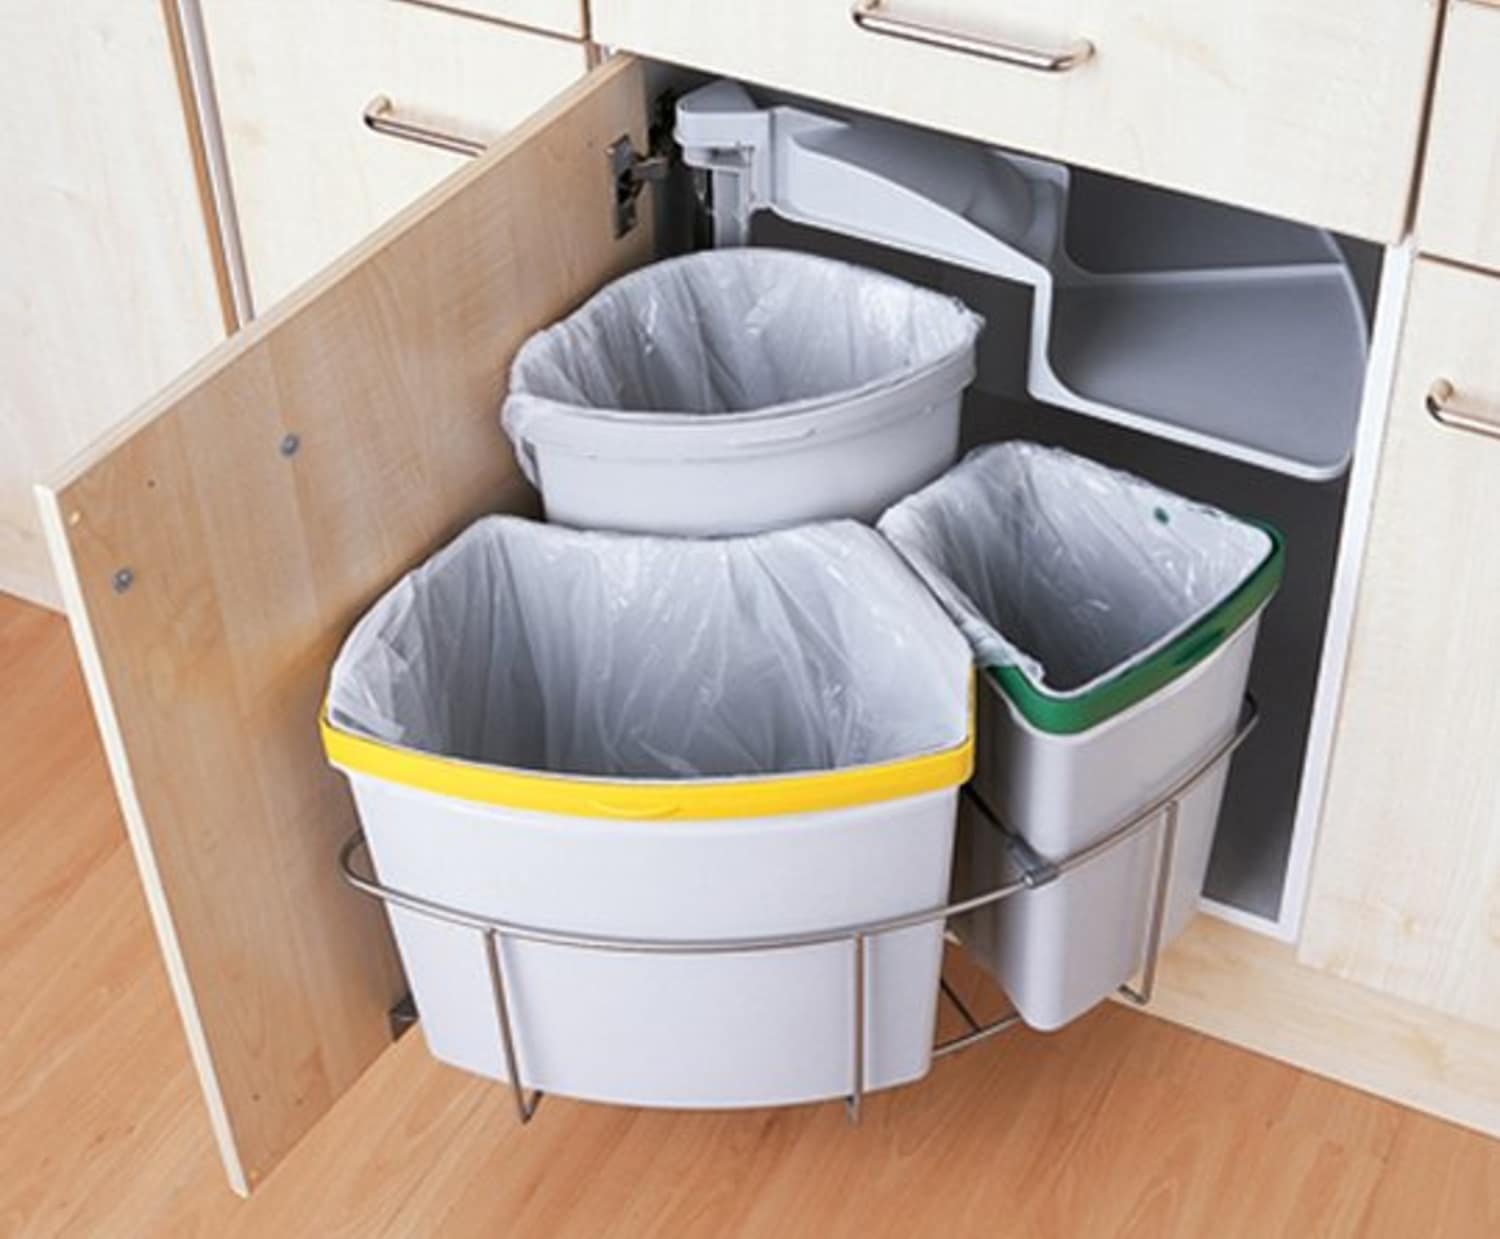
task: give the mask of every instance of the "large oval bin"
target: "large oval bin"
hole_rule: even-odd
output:
[[[969,638],[982,667],[974,790],[993,817],[1044,860],[1057,862],[1098,842],[1177,784],[1236,732],[1261,614],[1278,586],[1284,562],[1279,534],[1060,450],[1013,441],[977,450],[943,478],[889,511],[878,526],[929,583]],[[965,944],[992,970],[1027,1024],[1047,1031],[1063,1025],[1112,993],[1144,964],[1165,812],[1156,824],[1049,884],[1022,892],[963,921]],[[1228,770],[1227,760],[1205,774],[1180,801],[1162,939],[1169,942],[1194,915],[1207,868]],[[1016,848],[980,814],[965,813],[960,841],[962,885],[984,888],[1017,876]]]
[[[349,775],[377,875],[385,886],[480,916],[568,934],[697,942],[820,931],[941,906],[949,886],[957,790],[971,769],[970,650],[941,610],[875,533],[850,521],[740,539],[688,541],[581,532],[497,516],[480,522],[382,598],[349,636],[333,671],[323,733],[330,760]],[[527,1086],[574,1097],[652,1106],[723,1107],[781,1104],[849,1095],[855,1075],[854,974],[851,942],[728,954],[650,954],[586,949],[504,937],[500,949],[521,1080]],[[390,916],[431,1052],[446,1062],[498,1079],[507,1077],[483,933],[395,907]],[[880,1088],[919,1078],[929,1065],[941,952],[940,922],[871,938],[864,967],[864,1087]]]
[[[608,285],[571,316],[534,336],[515,356],[502,420],[523,471],[541,493],[548,520],[574,527],[692,535],[744,533],[839,517],[873,520],[886,506],[936,477],[956,459],[962,391],[975,375],[975,345],[983,321],[956,300],[874,271],[806,254],[768,249],[732,249],[691,254],[643,268]]]

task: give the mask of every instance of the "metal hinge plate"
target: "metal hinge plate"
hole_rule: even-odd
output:
[[[669,94],[656,101],[649,136],[649,149],[644,155],[637,151],[628,135],[621,136],[606,149],[613,199],[614,233],[617,238],[625,236],[635,227],[638,219],[638,201],[646,184],[665,181],[675,161],[676,153],[671,137],[676,99]]]
[[[408,991],[389,1011],[388,1015],[391,1038],[394,1042],[417,1024],[419,1017],[412,994]]]

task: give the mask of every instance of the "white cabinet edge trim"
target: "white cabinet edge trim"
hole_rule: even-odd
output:
[[[1374,494],[1389,411],[1415,249],[1409,237],[1402,245],[1385,249],[1365,382],[1345,500],[1343,520],[1296,813],[1279,916],[1273,920],[1204,898],[1202,910],[1233,925],[1291,943],[1300,936],[1339,716],[1365,549],[1373,513]]]

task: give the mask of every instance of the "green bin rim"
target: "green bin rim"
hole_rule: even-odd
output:
[[[1278,589],[1284,573],[1284,538],[1277,528],[1264,521],[1244,521],[1269,535],[1271,547],[1257,568],[1215,608],[1149,657],[1082,692],[1059,695],[1036,683],[1017,665],[990,665],[983,668],[1031,727],[1050,734],[1069,735],[1086,731],[1149,697],[1205,660],[1259,611]]]

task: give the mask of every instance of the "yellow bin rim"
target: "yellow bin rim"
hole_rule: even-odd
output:
[[[973,681],[971,676],[969,722],[965,740],[950,748],[887,762],[796,774],[679,780],[663,779],[626,780],[555,774],[482,764],[423,752],[341,730],[329,718],[326,702],[318,721],[328,761],[342,770],[417,791],[469,802],[524,811],[591,818],[640,821],[745,819],[828,811],[905,798],[955,787],[969,779],[973,768],[974,738]]]

